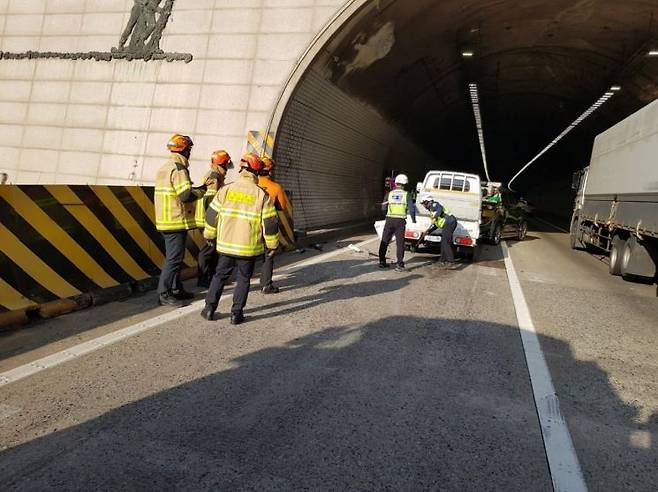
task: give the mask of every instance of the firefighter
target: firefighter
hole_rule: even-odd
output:
[[[263,168],[260,173],[259,181],[258,185],[267,192],[273,202],[277,211],[288,209],[288,200],[285,192],[281,186],[273,178],[273,174],[275,163],[272,159],[268,157],[262,158]],[[273,284],[274,255],[270,256],[266,254],[264,263],[262,267],[260,281],[260,289],[263,294],[274,294],[279,293],[280,289]]]
[[[416,223],[416,209],[410,193],[405,190],[405,186],[409,183],[408,176],[401,174],[395,178],[395,188],[388,193],[382,205],[382,209],[386,212],[386,219],[379,250],[379,268],[389,268],[386,259],[387,248],[393,236],[396,240],[396,250],[397,262],[396,271],[402,272],[405,271],[404,260],[405,232],[407,215],[409,215],[414,223]]]
[[[180,280],[180,272],[185,252],[185,248],[188,230],[196,229],[195,213],[196,201],[206,193],[206,186],[193,187],[189,174],[189,159],[193,145],[192,139],[188,136],[176,134],[170,138],[167,147],[170,152],[170,159],[157,171],[155,187],[155,209],[156,229],[163,235],[166,252],[165,264],[162,269],[158,285],[159,303],[163,305],[181,306],[185,300],[193,299],[193,294],[185,291]]]
[[[204,236],[207,240],[215,241],[216,247],[219,254],[217,268],[206,297],[206,305],[200,314],[204,319],[212,320],[226,283],[233,271],[237,269],[237,284],[234,290],[230,321],[234,326],[244,321],[243,311],[246,304],[256,259],[264,254],[272,256],[278,247],[279,239],[277,214],[273,202],[265,191],[258,186],[258,175],[262,168],[262,163],[258,156],[252,153],[244,156],[241,161],[239,179],[219,189],[207,212]]]
[[[196,218],[197,227],[201,229],[205,228],[205,215],[208,208],[218,190],[224,185],[226,175],[229,169],[233,169],[233,165],[230,155],[224,150],[217,150],[211,156],[210,169],[204,177],[204,182],[207,186],[207,190],[203,199],[197,201]],[[217,253],[213,241],[206,241],[203,247],[200,249],[198,257],[198,286],[208,288],[216,267],[217,261]]]
[[[447,266],[455,263],[455,255],[453,241],[453,235],[457,225],[457,219],[451,214],[449,210],[438,202],[430,199],[424,199],[421,203],[430,213],[432,224],[428,230],[422,234],[418,242],[419,246],[424,240],[426,235],[430,234],[436,230],[441,228],[441,262]]]

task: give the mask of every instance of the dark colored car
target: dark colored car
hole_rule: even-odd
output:
[[[482,207],[482,221],[480,229],[480,238],[494,245],[498,245],[503,238],[515,239],[521,241],[525,239],[527,232],[527,211],[530,207],[525,200],[521,199],[515,194],[508,190],[502,190],[500,204],[483,198]]]

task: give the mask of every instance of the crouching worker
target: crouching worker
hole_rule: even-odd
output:
[[[216,242],[216,249],[219,254],[217,266],[206,297],[206,305],[200,315],[207,320],[212,320],[226,283],[235,269],[237,278],[230,318],[231,324],[236,325],[244,321],[243,311],[246,304],[256,259],[264,254],[273,254],[278,246],[279,239],[277,214],[273,203],[266,192],[258,186],[258,175],[262,168],[262,162],[256,154],[246,154],[241,161],[240,176],[236,181],[220,188],[207,211],[204,239]]]
[[[455,264],[455,257],[453,241],[453,235],[457,225],[457,219],[451,214],[449,210],[438,202],[428,199],[421,202],[424,207],[429,211],[432,221],[432,225],[420,238],[418,244],[424,242],[425,237],[438,229],[441,229],[441,262],[447,265]]]
[[[404,190],[409,181],[407,175],[401,174],[395,178],[395,187],[387,195],[382,205],[383,211],[386,211],[386,218],[379,250],[379,268],[388,268],[389,266],[386,261],[386,255],[389,243],[394,236],[396,240],[396,256],[397,264],[396,271],[405,272],[404,257],[405,235],[407,215],[410,215],[413,223],[416,223],[416,209],[411,194]]]

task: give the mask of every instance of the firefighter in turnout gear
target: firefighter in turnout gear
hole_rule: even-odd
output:
[[[195,213],[197,200],[205,195],[206,187],[193,187],[189,174],[189,159],[193,145],[192,139],[188,136],[176,134],[170,138],[167,147],[170,152],[170,159],[157,171],[155,187],[155,210],[156,228],[163,236],[166,250],[165,261],[158,284],[159,304],[179,306],[194,296],[190,293],[185,291],[180,280],[180,270],[184,259],[187,231],[196,228]]]
[[[262,158],[263,168],[260,173],[259,181],[258,185],[267,192],[274,204],[277,211],[283,210],[288,208],[288,199],[283,189],[273,178],[273,171],[276,163],[269,157]],[[274,294],[279,293],[279,288],[274,285],[272,280],[274,265],[274,255],[266,255],[261,271],[260,286],[262,293],[267,294]]]
[[[426,236],[438,229],[441,229],[441,261],[446,267],[455,263],[455,255],[453,241],[453,235],[457,225],[457,219],[452,215],[448,209],[439,203],[430,199],[426,199],[421,202],[424,207],[429,211],[432,221],[432,226],[425,232],[421,236],[418,242],[419,246],[423,242]]]
[[[396,271],[405,271],[404,260],[405,232],[407,215],[409,215],[414,223],[416,223],[416,209],[411,194],[406,191],[405,188],[409,181],[407,175],[401,174],[395,178],[395,188],[388,193],[382,205],[382,209],[386,212],[386,219],[379,250],[379,264],[380,268],[388,268],[389,266],[386,261],[386,255],[389,243],[394,236],[396,240],[396,254],[397,264]]]
[[[201,229],[205,228],[205,217],[207,209],[214,198],[218,190],[224,185],[226,175],[229,169],[233,169],[233,165],[230,155],[224,150],[214,151],[211,157],[210,169],[204,177],[204,182],[207,187],[207,190],[203,199],[197,201],[196,216],[197,227]],[[198,287],[209,287],[211,279],[214,273],[217,263],[217,252],[213,241],[206,241],[203,247],[200,249],[198,257]]]
[[[272,256],[279,245],[278,218],[274,204],[266,192],[258,186],[258,175],[262,168],[262,162],[256,154],[246,154],[241,161],[240,176],[237,181],[220,188],[207,211],[204,238],[215,242],[219,255],[217,267],[207,294],[205,307],[200,315],[207,320],[212,320],[226,283],[235,269],[237,273],[237,284],[234,291],[230,322],[235,325],[242,323],[244,319],[243,311],[247,301],[251,279],[256,259],[264,254]]]

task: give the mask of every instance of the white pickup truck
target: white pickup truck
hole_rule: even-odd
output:
[[[480,234],[481,208],[482,204],[481,189],[481,181],[478,175],[436,170],[428,172],[423,182],[418,184],[416,201],[417,213],[417,221],[415,225],[408,216],[405,240],[413,247],[423,232],[431,227],[431,220],[428,212],[420,203],[428,198],[439,202],[451,212],[459,221],[453,237],[454,244],[458,247],[459,251],[471,259]],[[441,240],[441,229],[426,237],[425,242],[438,244]],[[380,238],[382,232],[384,221],[374,224]]]

